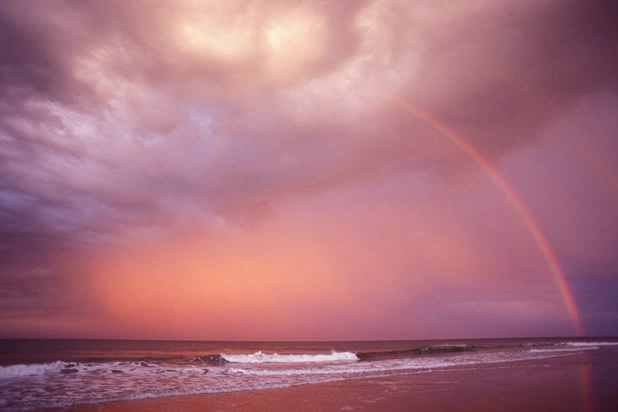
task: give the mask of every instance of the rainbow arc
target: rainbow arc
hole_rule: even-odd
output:
[[[524,204],[509,184],[489,161],[459,133],[423,109],[396,94],[380,92],[383,97],[430,126],[459,149],[464,154],[482,169],[508,201],[531,235],[543,256],[558,288],[569,316],[578,335],[584,335],[584,330],[581,318],[576,305],[575,300],[566,280],[565,276],[550,245],[538,224]]]

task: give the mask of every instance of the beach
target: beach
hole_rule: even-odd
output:
[[[349,379],[333,382],[301,385],[285,388],[173,397],[117,402],[52,409],[57,412],[184,411],[230,411],[241,412],[260,411],[281,412],[286,411],[329,412],[358,411],[373,412],[424,411],[435,412],[458,411],[498,411],[505,412],[528,411],[561,412],[589,412],[618,410],[618,361],[614,351],[599,350],[556,357],[488,365],[477,365],[467,368],[449,368],[383,377]]]
[[[477,0],[473,1],[331,0],[0,0],[0,412],[395,411],[550,411],[618,412],[618,0]]]

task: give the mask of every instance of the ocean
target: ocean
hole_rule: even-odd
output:
[[[548,358],[565,357],[586,353],[604,353],[603,359],[618,361],[618,338],[536,338],[532,339],[499,339],[415,341],[335,342],[219,342],[173,341],[69,340],[0,340],[0,410],[23,411],[139,400],[191,395],[252,391],[357,379],[385,377],[410,374],[427,374],[446,369],[471,369],[493,365],[507,365],[523,361],[541,361]]]

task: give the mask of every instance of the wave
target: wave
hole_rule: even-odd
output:
[[[420,353],[423,354],[446,353],[453,352],[457,352],[472,351],[476,350],[476,345],[456,344],[452,345],[437,345],[421,348]]]
[[[563,344],[567,346],[577,347],[602,346],[613,346],[618,345],[618,342],[567,342]]]
[[[347,352],[315,353],[311,349],[297,350],[297,354],[289,354],[293,349],[281,348],[284,354],[255,352],[256,348],[245,348],[245,354],[215,354],[228,350],[219,348],[210,354],[185,356],[172,362],[149,362],[138,360],[115,362],[85,363],[62,361],[25,365],[0,366],[0,387],[5,392],[0,394],[0,409],[18,411],[39,410],[45,407],[64,407],[72,405],[158,397],[264,389],[338,381],[347,379],[391,376],[401,374],[426,373],[445,368],[478,368],[510,362],[536,360],[582,353],[598,346],[568,345],[564,341],[562,346],[524,348],[520,345],[485,349],[485,346],[454,344],[422,345],[389,351],[377,346],[375,352]],[[587,345],[597,345],[595,341]]]
[[[334,351],[329,354],[276,354],[278,353],[267,354],[259,351],[252,354],[221,354],[220,357],[224,360],[231,363],[248,363],[252,364],[261,363],[314,363],[329,362],[352,361],[360,360],[356,353],[350,352],[338,352]],[[217,357],[211,357],[214,361]]]
[[[198,362],[206,363],[212,365],[224,365],[230,362],[226,359],[220,354],[216,354],[214,355],[209,355],[201,356],[197,358],[195,358],[195,361],[200,361]]]
[[[537,349],[530,349],[527,351],[534,353],[544,353],[567,352],[578,352],[590,350],[597,350],[600,348],[597,346],[581,346],[577,347],[556,348],[556,347]]]
[[[72,373],[76,364],[59,361],[54,362],[39,364],[29,364],[27,365],[21,364],[6,366],[0,366],[0,379],[7,379],[16,377],[20,377],[37,375],[41,375],[49,373]],[[69,370],[72,372],[64,372]]]
[[[26,364],[20,364],[5,366],[0,366],[0,380],[33,376],[41,376],[51,374],[75,374],[80,372],[104,374],[150,374],[154,373],[199,374],[207,373],[210,367],[225,367],[228,363],[251,364],[263,364],[272,363],[285,364],[349,362],[360,360],[354,352],[338,352],[334,351],[329,354],[280,354],[274,353],[270,354],[259,351],[252,354],[218,354],[201,356],[190,361],[179,363],[166,363],[141,361],[117,362],[89,362],[85,363],[58,361],[48,363]],[[209,365],[208,368],[196,366],[195,362]]]
[[[547,341],[545,342],[535,342],[525,343],[521,346],[535,348],[539,347],[546,348],[564,347],[577,348],[582,348],[582,349],[591,347],[612,346],[618,346],[618,341],[571,341],[551,342]]]
[[[473,345],[459,344],[444,344],[440,345],[434,345],[400,350],[386,351],[381,351],[361,352],[355,353],[360,360],[370,360],[394,358],[398,358],[412,356],[438,354],[461,352],[473,351],[477,350],[477,346]]]
[[[81,373],[87,374],[92,373],[101,375],[112,374],[139,375],[160,373],[195,374],[207,373],[208,369],[196,366],[178,365],[151,363],[143,361],[127,362],[80,363],[72,362],[56,361],[56,362],[36,364],[21,364],[6,366],[0,366],[0,380],[9,380],[14,378],[31,377],[49,375],[65,375]]]

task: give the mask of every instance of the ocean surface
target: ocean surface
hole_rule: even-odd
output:
[[[533,361],[553,357],[567,357],[589,351],[604,352],[609,359],[618,359],[618,338],[535,338],[531,339],[510,339],[423,341],[328,342],[223,342],[167,341],[69,340],[0,340],[0,410],[20,411],[161,397],[268,389],[360,378],[368,378],[417,373],[427,373],[446,368],[478,368],[492,364],[496,365],[528,360]]]

